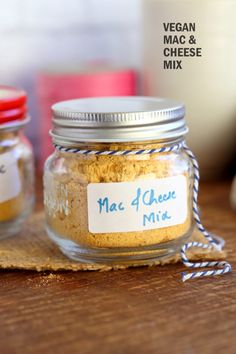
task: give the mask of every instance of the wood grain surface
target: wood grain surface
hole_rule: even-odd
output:
[[[149,353],[153,354],[172,353],[184,353],[188,354],[203,353],[219,353],[236,354],[236,273],[219,278],[203,279],[181,283],[180,274],[185,268],[181,265],[170,265],[165,267],[142,268],[105,272],[65,272],[54,274],[50,273],[40,274],[28,271],[1,271],[0,304],[0,354],[31,353],[37,354],[112,353]],[[212,231],[224,237],[230,250],[228,259],[235,267],[236,261],[236,213],[231,211],[228,203],[229,183],[214,183],[201,186],[200,201],[204,222]],[[41,209],[41,190],[39,186],[37,209]]]

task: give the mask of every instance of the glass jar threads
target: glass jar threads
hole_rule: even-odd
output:
[[[44,193],[47,234],[60,248],[64,254],[73,259],[86,262],[141,264],[146,264],[178,252],[192,232],[192,211],[193,167],[190,159],[183,149],[184,137],[187,132],[184,116],[184,105],[171,100],[145,97],[119,97],[115,98],[81,99],[57,103],[52,107],[53,119],[52,139],[55,145],[55,151],[45,163],[44,184]]]
[[[4,86],[0,86],[0,238],[4,238],[15,234],[19,232],[22,226],[24,221],[32,209],[34,197],[33,196],[33,182],[34,178],[33,159],[31,145],[21,131],[29,121],[29,116],[27,115],[26,102],[26,93],[22,90],[11,87]]]

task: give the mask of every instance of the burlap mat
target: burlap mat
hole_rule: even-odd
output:
[[[0,243],[0,268],[5,269],[24,269],[40,271],[48,271],[71,270],[75,271],[82,270],[105,270],[126,268],[129,266],[109,266],[98,264],[88,264],[72,261],[65,257],[47,236],[44,230],[44,217],[43,213],[35,213],[29,220],[20,234],[10,238],[1,240]],[[214,260],[218,260],[225,259],[226,255],[225,251],[219,252],[212,250],[193,249],[188,252],[190,260],[203,260],[207,259]],[[177,255],[161,261],[157,261],[152,264],[159,265],[170,263],[175,263],[179,261],[181,256]],[[196,229],[192,236],[192,240],[206,243],[204,238]]]

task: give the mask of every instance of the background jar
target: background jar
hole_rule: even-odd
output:
[[[33,155],[31,145],[23,133],[23,129],[29,121],[29,116],[27,115],[26,102],[26,93],[22,90],[10,87],[0,86],[0,239],[17,234],[21,230],[23,223],[32,210],[34,201],[34,178]]]
[[[44,189],[47,230],[49,237],[56,242],[64,254],[75,260],[108,263],[148,263],[177,252],[192,232],[192,192],[193,176],[192,163],[182,147],[183,140],[187,130],[184,119],[184,108],[181,104],[168,100],[138,97],[134,98],[87,99],[62,102],[53,106],[53,126],[52,136],[58,147],[45,163]],[[162,220],[166,211],[155,203],[155,198],[162,198],[176,188],[176,200],[166,201],[173,213],[175,221]],[[146,209],[137,212],[137,204],[131,207],[129,196],[134,201],[139,188],[146,191],[148,204],[152,198],[152,203],[146,214]],[[162,152],[143,153],[143,150],[153,150],[162,149]],[[139,218],[147,215],[144,225],[139,224]],[[99,192],[104,197],[98,206]],[[103,202],[108,194],[110,200]],[[151,189],[157,194],[151,196]],[[157,190],[163,191],[159,195]],[[155,217],[151,214],[155,210]]]

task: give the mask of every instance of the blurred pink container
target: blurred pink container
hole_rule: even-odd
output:
[[[39,141],[40,145],[39,166],[41,170],[47,157],[51,154],[53,150],[49,131],[51,128],[51,105],[57,102],[70,99],[87,97],[114,96],[131,96],[136,94],[136,71],[129,69],[96,69],[92,68],[89,70],[82,70],[70,72],[63,70],[52,72],[54,71],[43,72],[38,75],[37,82],[37,91],[40,116],[40,139]]]

